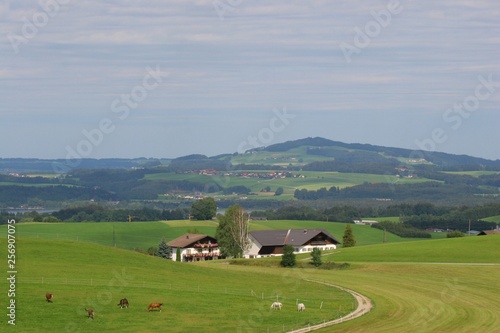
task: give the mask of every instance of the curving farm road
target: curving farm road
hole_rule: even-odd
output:
[[[304,279],[305,281],[317,283],[322,284],[340,289],[349,293],[356,299],[358,306],[354,311],[343,317],[330,321],[324,323],[311,326],[287,332],[290,333],[298,333],[307,332],[330,326],[350,320],[354,319],[363,315],[371,310],[373,306],[371,300],[367,297],[352,290],[339,286],[332,284],[314,280]]]

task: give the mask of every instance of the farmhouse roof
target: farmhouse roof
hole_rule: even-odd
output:
[[[172,247],[185,248],[190,247],[200,241],[206,239],[207,241],[216,242],[216,239],[210,236],[203,234],[193,234],[187,233],[167,243],[168,246]]]
[[[326,230],[321,228],[319,229],[294,229],[272,230],[264,230],[254,231],[250,232],[253,238],[263,246],[289,245],[298,246],[306,244],[310,240],[322,234],[329,238],[333,244],[339,244],[340,242]]]
[[[500,234],[500,230],[496,229],[492,229],[494,230],[485,230],[478,233],[478,235],[485,235]]]

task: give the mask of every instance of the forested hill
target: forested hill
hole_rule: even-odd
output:
[[[211,157],[199,154],[193,154],[171,159],[142,158],[132,159],[86,159],[76,160],[0,159],[0,209],[24,207],[60,207],[92,202],[125,207],[145,204],[168,209],[189,206],[191,201],[204,196],[217,197],[219,207],[227,207],[237,201],[249,208],[281,207],[286,203],[313,205],[326,207],[333,204],[371,204],[375,203],[428,202],[450,205],[497,202],[500,195],[500,160],[493,161],[469,156],[432,152],[423,152],[364,144],[349,144],[316,137],[282,143],[241,153],[223,154]]]
[[[336,158],[340,157],[345,158],[349,152],[354,157],[356,153],[359,157],[364,151],[367,161],[373,162],[372,158],[377,154],[389,158],[422,158],[435,165],[444,167],[455,166],[482,166],[500,168],[500,160],[492,160],[464,155],[458,155],[439,152],[433,152],[419,151],[402,148],[389,147],[357,143],[345,143],[331,140],[319,137],[307,138],[275,144],[262,148],[257,148],[250,151],[253,152],[263,151],[272,152],[286,152],[299,147],[309,147],[307,151],[310,154]],[[367,154],[368,152],[373,154]]]

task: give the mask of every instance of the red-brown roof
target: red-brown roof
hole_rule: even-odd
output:
[[[485,235],[500,234],[500,230],[496,229],[492,229],[494,230],[485,230],[481,231],[478,235]]]
[[[192,247],[198,242],[207,242],[209,241],[213,243],[216,243],[216,239],[210,236],[203,234],[189,234],[189,233],[181,236],[167,243],[168,246],[178,248],[185,248]]]

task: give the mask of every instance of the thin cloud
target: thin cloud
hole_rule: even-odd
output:
[[[260,131],[259,121],[248,121],[254,117],[264,123],[273,108],[287,107],[302,118],[274,139],[295,138],[330,133],[331,124],[336,124],[332,139],[352,139],[353,121],[360,128],[368,128],[373,124],[382,124],[390,112],[389,122],[404,127],[404,118],[411,118],[422,132],[402,131],[393,143],[404,142],[408,147],[421,133],[430,133],[434,127],[442,126],[442,112],[472,94],[479,83],[478,77],[492,75],[495,82],[500,81],[500,3],[489,1],[447,1],[432,2],[400,1],[402,10],[392,15],[387,25],[370,37],[367,46],[359,47],[359,31],[365,32],[367,24],[377,24],[374,14],[387,10],[388,2],[310,0],[306,1],[220,1],[227,6],[222,18],[212,0],[97,1],[70,1],[19,46],[16,54],[7,35],[12,33],[22,37],[36,13],[43,15],[44,9],[37,0],[3,2],[0,6],[0,29],[3,39],[0,49],[5,56],[0,72],[0,111],[18,125],[44,115],[43,126],[25,125],[32,135],[18,143],[2,144],[1,149],[6,155],[64,157],[66,144],[81,141],[81,131],[96,126],[103,117],[117,120],[110,106],[115,99],[128,94],[143,82],[147,67],[160,68],[167,75],[157,89],[151,90],[125,121],[115,123],[117,129],[102,146],[94,150],[94,156],[175,156],[183,151],[198,152],[187,144],[197,140],[182,140],[173,148],[164,145],[160,153],[151,141],[174,140],[173,133],[184,135],[178,129],[184,118],[189,133],[206,132],[208,121],[214,132],[223,119],[230,128],[246,127],[245,135]],[[228,140],[238,142],[245,139],[242,131],[234,130],[229,137],[217,133],[202,141],[211,148],[198,147],[199,151],[226,152]],[[500,87],[495,86],[495,93],[482,102],[467,124],[476,126],[497,108]],[[134,147],[144,147],[138,152],[117,143],[127,138],[121,134],[135,127],[137,131],[151,131],[147,135],[135,137]],[[32,148],[35,139],[43,142],[45,133],[60,133],[59,140],[52,140],[50,152]],[[339,45],[346,42],[359,48],[348,63]],[[498,151],[486,144],[477,144],[483,156],[499,158]],[[377,145],[383,134],[366,133],[362,139]],[[498,142],[500,133],[493,131],[485,135],[490,142]],[[480,142],[479,136],[470,136],[471,142]],[[8,123],[1,123],[0,130],[7,130]],[[459,150],[450,140],[447,147]],[[386,132],[380,128],[374,128],[372,132]],[[313,125],[306,117],[317,120]],[[376,115],[382,118],[374,123]],[[477,126],[478,133],[485,133]]]

